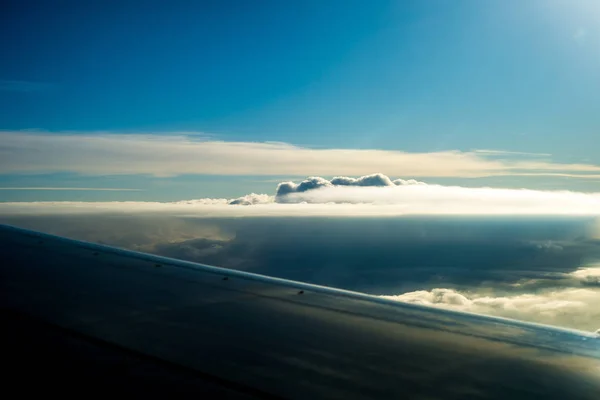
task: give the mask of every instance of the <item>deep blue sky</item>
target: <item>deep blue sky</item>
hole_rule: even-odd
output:
[[[597,1],[510,0],[328,1],[26,1],[3,2],[0,25],[3,58],[0,64],[0,130],[96,131],[128,133],[190,131],[207,133],[226,141],[278,141],[313,147],[394,149],[412,151],[490,149],[550,153],[555,161],[600,164],[598,137],[600,130],[600,7]],[[18,186],[7,173],[0,178],[0,186]]]

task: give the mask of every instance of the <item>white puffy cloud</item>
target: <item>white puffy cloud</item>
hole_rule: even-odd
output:
[[[274,197],[264,194],[258,194],[253,193],[234,199],[228,201],[227,204],[232,205],[247,205],[268,204],[274,202]]]
[[[597,284],[600,278],[600,268],[583,268],[569,274],[565,274],[565,279],[559,282],[551,282],[556,287],[529,292],[522,291],[529,282],[525,282],[521,285],[515,285],[519,291],[511,292],[500,292],[492,287],[482,287],[469,290],[460,290],[445,288],[436,288],[429,290],[422,290],[382,297],[399,301],[449,309],[510,318],[553,325],[566,326],[584,330],[595,331],[600,324],[600,288],[585,286],[591,282]]]
[[[453,186],[429,185],[422,182],[397,180],[391,185],[377,183],[391,181],[385,175],[378,174],[351,180],[353,178],[337,178],[354,184],[334,184],[337,180],[328,181],[324,178],[313,177],[298,184],[287,182],[279,185],[275,201],[282,203],[296,203],[327,204],[331,203],[368,204],[375,205],[389,211],[395,205],[397,214],[551,214],[586,214],[595,215],[600,213],[600,193],[584,193],[564,191],[545,191],[521,189],[469,188]],[[361,182],[378,182],[369,186]],[[379,177],[377,181],[370,179],[375,176]]]
[[[582,268],[570,274],[581,283],[585,285],[600,286],[600,267],[592,268]]]
[[[210,139],[192,133],[152,134],[127,134],[76,132],[59,132],[55,133],[24,131],[2,131],[0,135],[0,169],[5,173],[38,172],[74,172],[84,174],[147,174],[157,176],[171,176],[185,174],[240,175],[285,175],[289,176],[322,175],[351,175],[360,176],[376,171],[381,171],[389,175],[423,177],[481,177],[507,175],[526,175],[569,176],[585,179],[600,179],[600,165],[550,162],[535,156],[515,158],[509,153],[452,150],[418,153],[388,150],[366,149],[317,149],[295,146],[284,143],[229,142]]]
[[[399,186],[404,185],[426,185],[426,183],[418,181],[414,179],[410,179],[406,180],[402,179],[397,179],[393,181],[394,184]]]

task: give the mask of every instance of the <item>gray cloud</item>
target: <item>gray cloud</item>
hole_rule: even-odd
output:
[[[408,180],[398,179],[393,181],[386,175],[379,173],[368,175],[357,178],[341,176],[335,177],[330,180],[320,177],[310,177],[298,184],[291,182],[282,182],[277,186],[276,197],[276,201],[286,202],[285,196],[294,193],[301,193],[320,188],[353,186],[358,187],[390,187],[408,185],[425,185],[425,183],[417,181],[413,179]]]
[[[369,186],[373,187],[390,186],[394,186],[396,182],[392,182],[390,178],[380,173],[373,174],[364,176],[358,178],[344,177],[336,177],[331,180],[331,184],[335,186],[337,185],[344,186]]]
[[[310,177],[296,185],[294,182],[282,182],[277,186],[276,195],[278,197],[284,196],[291,193],[300,193],[319,188],[324,187],[330,187],[334,185],[331,182],[324,178],[318,177]]]

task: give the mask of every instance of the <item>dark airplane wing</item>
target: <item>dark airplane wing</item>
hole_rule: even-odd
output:
[[[17,389],[22,396],[42,390],[45,395],[56,394],[65,396],[120,395],[184,397],[332,399],[371,398],[459,399],[470,398],[495,399],[515,398],[600,399],[600,341],[595,334],[400,303],[358,293],[256,275],[66,239],[7,226],[0,226],[0,307],[3,392]]]

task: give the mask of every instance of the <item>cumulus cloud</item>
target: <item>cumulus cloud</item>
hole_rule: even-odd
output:
[[[453,150],[421,153],[372,149],[316,149],[281,143],[228,142],[209,139],[190,133],[173,133],[169,135],[147,134],[127,134],[76,132],[62,132],[54,133],[23,131],[2,131],[0,135],[0,169],[5,173],[40,172],[74,172],[84,174],[148,174],[156,176],[171,176],[185,174],[240,175],[284,175],[288,176],[323,175],[349,175],[360,176],[379,170],[389,175],[421,177],[482,177],[508,175],[523,175],[570,176],[585,179],[600,179],[600,166],[589,164],[570,164],[547,161],[536,157],[516,159],[509,154],[504,158],[498,153]]]
[[[331,180],[331,184],[335,186],[366,186],[373,187],[390,186],[394,186],[396,182],[392,182],[390,178],[380,173],[373,174],[364,176],[358,178],[344,177],[336,177]]]
[[[418,181],[414,179],[410,179],[406,180],[402,179],[397,179],[393,181],[394,184],[399,186],[406,185],[426,185],[426,183]]]
[[[297,184],[293,182],[285,182],[278,185],[275,201],[279,203],[346,204],[378,205],[383,213],[394,208],[397,214],[580,214],[597,215],[600,211],[600,193],[583,193],[564,191],[546,191],[519,189],[471,188],[453,186],[429,185],[419,181],[398,179],[394,181],[382,174],[374,174],[358,178],[338,177],[329,180],[319,177],[311,177]]]
[[[264,194],[258,194],[252,193],[247,195],[234,199],[228,201],[227,204],[232,205],[250,205],[265,204],[272,203],[275,197]]]
[[[592,268],[583,268],[576,271],[571,274],[573,278],[579,281],[582,285],[599,286],[600,288],[600,267]]]
[[[276,195],[280,200],[285,201],[284,196],[293,193],[301,193],[316,189],[340,186],[343,187],[349,186],[362,187],[388,187],[418,184],[425,185],[425,183],[417,181],[413,179],[408,180],[398,179],[393,181],[387,176],[380,173],[362,176],[358,178],[342,176],[335,177],[330,180],[320,177],[310,177],[297,184],[293,182],[283,182],[278,185],[276,191]]]
[[[328,187],[332,186],[332,183],[326,179],[319,177],[310,177],[298,184],[296,184],[293,182],[284,182],[280,183],[277,187],[276,194],[278,196],[283,196],[292,193],[300,193],[322,187]]]
[[[428,291],[418,291],[396,296],[386,296],[389,298],[400,301],[475,313],[505,317],[533,322],[574,327],[585,330],[595,330],[600,324],[600,309],[595,305],[600,304],[600,291],[588,289],[565,289],[549,292],[534,294],[524,294],[501,296],[484,296],[474,293],[463,293],[450,289],[439,288]]]
[[[419,290],[398,295],[382,296],[393,300],[468,312],[505,317],[522,320],[548,324],[565,326],[594,331],[600,326],[600,289],[588,284],[598,285],[600,278],[600,268],[582,268],[568,274],[564,274],[564,280],[555,280],[550,283],[553,288],[524,293],[522,290],[532,282],[525,282],[515,285],[521,289],[517,292],[499,292],[498,287],[480,287],[469,290],[460,290],[445,288],[436,288],[429,290]]]

